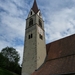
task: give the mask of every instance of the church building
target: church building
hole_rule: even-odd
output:
[[[40,8],[39,10],[36,2],[36,0],[34,0],[33,6],[32,7],[30,11],[26,20],[26,23],[25,38],[24,50],[23,57],[22,74],[23,75],[75,75],[75,34],[62,39],[56,41],[48,44],[45,43],[45,36],[44,23],[41,13]]]

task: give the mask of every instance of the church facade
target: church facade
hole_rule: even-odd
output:
[[[26,20],[26,26],[25,37],[24,52],[23,60],[22,71],[22,75],[75,75],[75,34],[70,36],[56,41],[48,44],[45,44],[45,38],[44,23],[40,10],[39,10],[37,5],[36,0],[34,0],[33,6],[32,7],[30,11]]]

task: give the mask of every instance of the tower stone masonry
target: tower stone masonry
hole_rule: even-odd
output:
[[[26,20],[26,24],[25,37],[24,51],[23,60],[22,71],[22,75],[31,75],[35,70],[39,69],[44,62],[46,57],[46,49],[45,38],[44,23],[43,19],[42,18],[40,10],[39,10],[37,5],[36,0],[34,0],[33,6],[32,7]]]

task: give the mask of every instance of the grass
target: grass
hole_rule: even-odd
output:
[[[0,68],[0,75],[18,75],[7,70]]]

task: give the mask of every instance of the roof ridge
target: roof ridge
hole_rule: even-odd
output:
[[[69,57],[75,55],[75,52],[74,54],[70,54],[65,56],[63,56],[56,58],[50,59],[45,62],[48,62],[54,60],[61,59],[62,58]]]

